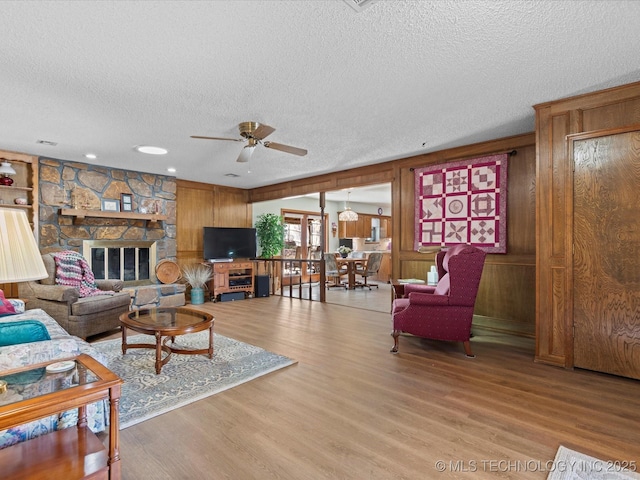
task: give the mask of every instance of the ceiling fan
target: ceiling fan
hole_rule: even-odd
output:
[[[252,155],[257,145],[261,144],[265,147],[300,156],[305,156],[308,150],[282,144],[263,140],[265,138],[275,131],[275,128],[256,122],[243,122],[239,124],[239,130],[240,134],[243,138],[239,139],[222,137],[192,136],[190,138],[216,140],[235,141],[242,142],[246,140],[247,142],[239,156],[236,162],[248,162]]]

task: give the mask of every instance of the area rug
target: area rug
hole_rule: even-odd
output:
[[[244,383],[274,371],[296,363],[294,360],[230,338],[215,334],[214,339],[214,356],[211,360],[205,355],[188,355],[172,354],[168,363],[164,365],[160,374],[155,374],[155,349],[130,349],[122,356],[121,339],[95,343],[92,345],[107,358],[109,368],[124,380],[119,407],[121,430],[172,410]],[[176,337],[176,346],[185,349],[208,348],[208,330],[202,332]],[[155,343],[154,337],[145,335],[128,336],[128,343]]]
[[[561,445],[558,450],[553,463],[550,467],[550,472],[546,480],[636,480],[640,479],[640,475],[634,472],[639,468],[635,459],[630,459],[626,461],[605,460],[601,460],[570,449]]]

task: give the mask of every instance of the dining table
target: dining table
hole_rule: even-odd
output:
[[[356,272],[358,264],[363,264],[367,260],[363,258],[340,257],[336,257],[336,262],[339,268],[342,268],[342,266],[346,266],[346,271],[348,278],[347,289],[355,289],[357,284],[356,281]]]

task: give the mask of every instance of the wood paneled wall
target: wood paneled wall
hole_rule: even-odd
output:
[[[394,277],[399,278],[426,278],[427,271],[434,262],[434,253],[422,254],[414,250],[414,173],[412,169],[434,164],[444,163],[515,150],[516,154],[509,157],[507,216],[507,229],[508,241],[506,254],[491,254],[487,256],[476,303],[474,325],[482,327],[525,336],[534,337],[535,313],[535,184],[535,134],[527,134],[433,153],[398,161],[398,180],[394,183],[393,202],[393,225],[394,231],[392,249]]]
[[[310,178],[253,189],[250,193],[250,201],[262,201],[321,191],[329,191],[344,188],[391,182],[393,210],[392,270],[394,278],[426,278],[426,274],[434,260],[434,254],[421,254],[413,250],[414,228],[414,175],[411,169],[425,166],[515,150],[517,154],[509,158],[508,188],[508,253],[488,255],[476,306],[476,324],[484,327],[527,336],[533,336],[535,324],[535,234],[536,166],[535,135],[531,133],[417,156]]]
[[[252,207],[249,201],[249,191],[240,189],[188,181],[177,180],[177,209],[176,213],[177,231],[177,261],[181,264],[195,263],[203,260],[203,227],[207,226],[234,227],[250,227],[252,223]]]
[[[573,232],[572,228],[573,166],[567,135],[626,127],[640,124],[640,82],[602,91],[536,105],[536,136],[538,164],[537,181],[537,231],[536,236],[537,254],[536,361],[567,367],[573,367]]]

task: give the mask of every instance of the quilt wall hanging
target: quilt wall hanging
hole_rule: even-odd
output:
[[[425,247],[441,246],[446,247],[463,243],[478,247],[489,253],[506,253],[507,202],[507,163],[508,153],[495,155],[415,169],[415,250]]]

